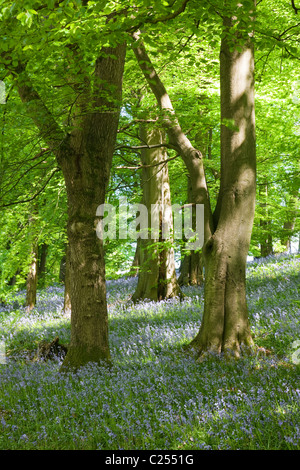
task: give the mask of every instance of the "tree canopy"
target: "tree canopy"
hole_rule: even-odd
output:
[[[0,250],[1,298],[5,298],[14,289],[24,288],[32,258],[33,240],[39,247],[48,246],[44,283],[58,282],[61,262],[66,250],[71,188],[66,182],[67,167],[62,155],[71,149],[84,150],[89,162],[80,169],[87,172],[82,181],[93,181],[88,166],[93,166],[91,154],[105,148],[105,140],[111,126],[118,126],[115,140],[111,137],[109,150],[98,169],[96,185],[105,186],[105,201],[116,205],[120,196],[126,196],[131,203],[140,202],[142,197],[141,176],[142,165],[141,154],[144,144],[138,130],[141,123],[154,124],[166,130],[164,146],[168,165],[172,203],[187,204],[189,180],[199,173],[196,202],[210,205],[212,214],[218,213],[217,200],[223,186],[221,156],[221,128],[236,132],[233,119],[221,119],[220,94],[220,48],[225,39],[228,43],[228,51],[242,54],[245,41],[252,42],[254,53],[256,136],[256,201],[253,227],[248,255],[257,257],[288,250],[299,235],[299,213],[300,63],[300,37],[299,6],[293,1],[259,0],[255,10],[253,0],[199,2],[195,0],[137,1],[131,2],[70,0],[41,2],[32,0],[15,2],[11,0],[0,2],[0,27],[2,40],[0,48],[0,78],[5,85],[5,102],[0,105],[0,205],[1,217]],[[135,252],[135,243],[130,240],[105,240],[106,278],[128,274]],[[117,78],[117,70],[111,71],[121,49],[127,43],[123,73]],[[177,268],[180,264],[182,243],[174,242]],[[106,130],[96,127],[96,116],[107,117]],[[121,110],[118,119],[110,126],[109,115],[117,108]],[[231,17],[231,26],[223,27],[226,17]],[[74,158],[72,182],[76,177]],[[122,79],[122,98],[118,88]],[[37,263],[42,264],[40,249]],[[86,138],[80,141],[87,128]]]

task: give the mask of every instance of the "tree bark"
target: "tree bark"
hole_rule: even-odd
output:
[[[108,337],[108,320],[106,298],[105,269],[103,242],[96,236],[96,227],[99,219],[96,215],[98,205],[105,204],[105,193],[108,184],[118,125],[122,87],[122,80],[125,56],[125,44],[110,48],[103,48],[96,63],[95,74],[97,86],[97,94],[94,98],[93,108],[79,122],[79,127],[71,134],[68,150],[59,157],[65,180],[68,199],[68,224],[67,229],[69,245],[69,266],[71,305],[71,339],[67,354],[61,369],[77,368],[89,362],[110,362],[110,355]]]
[[[260,198],[261,200],[262,216],[260,219],[260,245],[261,257],[266,257],[273,253],[272,241],[271,222],[269,213],[268,202],[268,185],[269,184],[265,183],[260,186],[259,191]]]
[[[27,277],[26,284],[26,309],[28,313],[35,307],[36,303],[37,292],[38,272],[37,274],[38,268],[38,245],[36,240],[34,240],[32,245],[31,256],[31,260]]]
[[[38,276],[38,237],[36,231],[36,217],[38,213],[37,205],[34,205],[29,216],[29,237],[31,246],[30,253],[30,259],[29,270],[27,275],[26,284],[26,309],[28,313],[35,307],[36,303],[37,292]]]
[[[119,119],[126,45],[119,43],[115,46],[102,48],[96,61],[92,87],[87,76],[83,86],[78,92],[78,99],[72,109],[72,130],[67,134],[57,123],[39,95],[32,85],[23,65],[14,70],[18,74],[16,78],[19,94],[22,100],[27,106],[27,111],[40,130],[41,135],[55,155],[65,179],[68,203],[68,222],[67,230],[70,252],[70,289],[72,310],[71,321],[71,339],[67,354],[62,366],[62,370],[79,368],[89,362],[103,362],[110,363],[110,354],[109,350],[104,257],[102,240],[97,239],[96,228],[99,219],[96,215],[97,207],[105,202],[105,193],[109,178]]]
[[[128,275],[130,277],[137,277],[141,263],[140,256],[140,239],[138,239],[137,242],[136,246],[135,255],[129,272]]]
[[[45,242],[40,246],[39,253],[38,273],[39,285],[42,287],[46,286],[45,285],[46,265],[47,258],[48,246]]]
[[[221,184],[217,207],[214,217],[216,230],[204,247],[205,265],[205,284],[204,313],[199,332],[192,344],[200,355],[206,352],[233,354],[238,357],[242,350],[249,350],[253,346],[248,317],[246,297],[246,264],[254,218],[256,183],[255,109],[254,102],[254,59],[253,44],[249,36],[245,40],[241,51],[234,47],[229,34],[234,22],[234,18],[224,18],[225,34],[221,43],[220,62],[221,108]],[[241,40],[238,27],[234,38]]]
[[[203,265],[202,252],[193,250],[186,253],[185,254],[181,264],[180,273],[178,280],[179,286],[198,285],[202,285],[204,281],[203,272]],[[194,198],[190,180],[188,177],[188,186],[187,195],[188,203],[194,203]],[[193,230],[196,228],[194,223]],[[194,219],[194,213],[192,218]],[[193,223],[196,221],[193,219]]]
[[[70,252],[68,244],[66,247],[66,253],[61,261],[60,276],[60,281],[63,282],[64,286],[64,303],[63,310],[66,314],[71,312],[71,297],[70,288],[71,290],[70,281],[70,264],[69,266],[70,260],[69,261],[70,256]]]
[[[161,148],[154,148],[150,149],[144,149],[141,153],[143,167],[142,174],[143,203],[146,207],[148,212],[148,227],[150,228],[153,221],[151,217],[151,207],[155,205],[161,211],[158,216],[159,218],[159,235],[157,239],[149,235],[148,239],[139,238],[140,252],[140,267],[138,277],[138,284],[135,292],[132,298],[134,302],[144,299],[156,301],[178,296],[180,295],[180,289],[177,281],[175,267],[174,250],[172,246],[173,238],[173,224],[171,208],[171,201],[168,168],[167,163],[162,163],[168,158],[165,149]],[[164,134],[158,127],[148,128],[142,123],[140,126],[140,137],[143,142],[150,146],[162,143]],[[167,226],[170,230],[170,235],[167,241],[162,238],[163,225]],[[162,210],[162,206],[169,208],[169,212]]]

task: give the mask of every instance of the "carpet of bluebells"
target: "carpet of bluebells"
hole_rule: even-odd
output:
[[[61,343],[69,343],[70,317],[62,312],[63,289],[58,285],[39,291],[37,306],[29,315],[22,306],[25,293],[20,291],[8,306],[0,306],[0,340],[6,349],[6,358],[0,366],[0,449],[97,449],[101,450],[142,449],[192,450],[197,449],[300,449],[300,386],[299,382],[300,360],[300,308],[299,281],[300,255],[266,259],[247,266],[247,293],[252,332],[256,344],[271,353],[258,354],[235,361],[213,356],[199,363],[192,354],[187,354],[182,346],[192,340],[198,331],[203,310],[203,287],[185,287],[185,300],[181,302],[177,299],[157,303],[145,302],[135,305],[129,302],[137,281],[133,278],[107,281],[107,297],[109,309],[110,345],[113,364],[111,370],[91,363],[76,373],[59,373],[62,358],[49,361],[34,361],[33,356],[39,342],[59,336]]]

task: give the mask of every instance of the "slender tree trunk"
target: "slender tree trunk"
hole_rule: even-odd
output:
[[[137,242],[136,246],[135,255],[129,272],[128,276],[135,277],[137,277],[141,263],[140,256],[140,239],[138,239]]]
[[[135,43],[133,50],[142,71],[148,84],[156,98],[158,105],[162,112],[162,124],[169,138],[169,142],[180,155],[186,166],[190,176],[195,204],[204,204],[204,239],[207,240],[211,235],[213,231],[213,220],[203,162],[203,157],[199,149],[194,148],[192,144],[182,130],[175,112],[170,98],[165,87],[153,66],[142,41],[140,37],[140,32],[137,32],[132,35]]]
[[[30,259],[29,270],[27,275],[26,286],[26,306],[28,313],[35,307],[37,294],[38,274],[38,238],[36,232],[36,217],[38,213],[37,205],[34,205],[29,216],[29,237],[31,245]]]
[[[203,265],[202,252],[193,250],[184,255],[181,266],[180,273],[178,280],[179,286],[196,285],[202,285],[204,281],[203,272]],[[188,203],[194,203],[194,196],[190,182],[190,178],[188,178],[188,189],[187,193],[188,199]],[[195,230],[195,222],[194,218],[195,214],[193,212],[193,230]]]
[[[223,353],[232,353],[238,357],[243,348],[249,350],[253,345],[248,318],[245,271],[254,217],[255,203],[256,170],[254,91],[254,67],[253,46],[250,38],[246,39],[241,52],[233,47],[228,35],[234,19],[225,18],[224,23],[226,36],[222,38],[220,58],[221,102],[221,117],[223,124],[221,128],[221,184],[217,209],[215,216],[216,230],[204,247],[205,265],[205,301],[203,318],[199,332],[192,344],[200,354],[207,352]]]
[[[296,219],[293,220],[284,222],[283,231],[283,236],[281,242],[285,247],[285,252],[290,252],[291,248],[291,238],[295,225]]]
[[[260,220],[260,230],[261,228],[260,237],[260,243],[261,257],[266,257],[273,253],[272,241],[271,224],[270,216],[268,206],[268,185],[269,184],[265,183],[260,186],[259,192],[261,200],[262,216]]]
[[[286,209],[285,220],[284,224],[281,238],[281,242],[285,247],[285,251],[288,252],[291,250],[291,239],[294,234],[297,218],[299,211],[299,200],[298,191],[292,191],[286,201]]]
[[[76,98],[70,107],[70,117],[67,127],[63,128],[57,121],[33,85],[30,75],[26,70],[26,63],[21,60],[10,63],[7,68],[13,76],[20,98],[26,105],[26,111],[38,128],[41,136],[55,155],[57,162],[63,173],[65,181],[68,201],[68,223],[67,229],[70,251],[71,302],[72,306],[71,325],[71,341],[61,370],[76,369],[89,362],[110,362],[108,338],[108,324],[106,300],[105,271],[102,240],[97,239],[96,228],[100,218],[96,216],[97,207],[104,203],[116,138],[120,111],[126,44],[119,44],[115,36],[113,46],[102,47],[95,62],[95,68],[92,76],[86,73],[82,66],[84,61],[81,55],[82,49],[74,43],[74,47],[64,49],[65,59],[69,61],[65,78],[71,82]],[[107,23],[113,24],[117,13],[107,14]]]
[[[159,209],[169,207],[170,209],[169,213],[164,210],[159,214],[159,237],[157,238],[140,239],[140,265],[138,281],[136,291],[132,298],[134,302],[143,299],[153,300],[155,301],[174,297],[180,295],[180,289],[176,277],[174,253],[172,242],[173,223],[171,209],[171,202],[169,180],[168,168],[167,164],[163,163],[167,158],[166,150],[160,148],[142,150],[142,163],[144,166],[142,175],[143,203],[147,208],[148,212],[148,227],[150,228],[153,221],[151,217],[151,207],[155,205]],[[140,134],[141,140],[149,146],[163,143],[163,134],[161,130],[156,127],[146,129],[145,125],[141,125],[140,130]],[[170,236],[168,240],[162,240],[162,234],[163,225],[168,226],[170,230]],[[163,164],[157,166],[158,162]]]
[[[38,273],[39,285],[44,288],[45,284],[46,266],[48,246],[47,244],[43,243],[39,248],[39,254]]]
[[[29,313],[35,306],[36,304],[37,291],[38,273],[38,245],[36,240],[33,241],[31,255],[31,260],[27,277],[26,284],[26,308]]]

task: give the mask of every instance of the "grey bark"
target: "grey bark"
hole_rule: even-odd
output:
[[[143,198],[142,203],[146,206],[148,213],[148,227],[150,228],[152,223],[151,212],[151,207],[155,205],[159,209],[163,204],[164,208],[169,207],[170,211],[163,211],[158,215],[159,219],[158,227],[160,232],[156,239],[149,233],[147,239],[139,238],[140,263],[140,267],[138,275],[138,284],[135,292],[132,298],[134,302],[144,299],[152,300],[156,301],[173,297],[180,295],[180,289],[176,278],[174,252],[172,244],[173,240],[173,224],[171,208],[171,201],[168,168],[166,163],[157,165],[167,159],[166,149],[160,148],[142,149],[141,156],[143,165],[141,182],[142,180]],[[140,137],[143,142],[150,146],[160,144],[164,141],[164,133],[157,127],[147,128],[144,124],[140,124]],[[163,224],[170,229],[170,237],[165,241],[162,237]],[[164,245],[167,241],[168,246]]]

